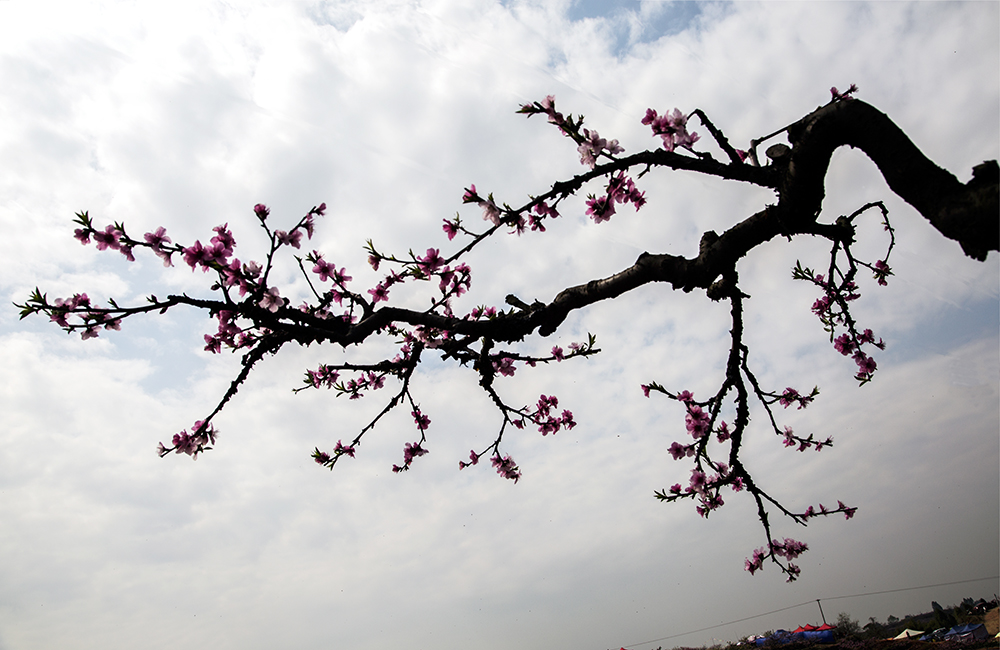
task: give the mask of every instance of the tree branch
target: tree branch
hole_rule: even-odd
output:
[[[862,101],[853,99],[829,103],[788,128],[789,138],[793,144],[780,190],[781,204],[786,213],[785,220],[790,230],[795,231],[794,224],[816,220],[824,195],[824,181],[831,156],[836,148],[846,145],[862,149],[876,165],[893,191],[911,205],[947,238],[957,241],[968,256],[980,261],[986,260],[987,252],[1000,250],[1000,169],[995,161],[987,161],[973,168],[973,178],[966,184],[961,184],[954,175],[930,161],[888,116]]]

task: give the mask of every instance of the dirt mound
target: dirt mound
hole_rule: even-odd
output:
[[[996,635],[1000,630],[1000,608],[994,608],[985,614],[984,621],[988,634],[992,637]]]

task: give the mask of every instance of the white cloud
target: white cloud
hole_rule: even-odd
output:
[[[746,453],[774,493],[796,507],[839,499],[861,508],[855,521],[820,521],[801,533],[782,523],[777,533],[809,541],[802,581],[787,587],[772,569],[753,579],[741,572],[742,558],[761,542],[752,506],[738,496],[706,522],[689,507],[657,504],[651,492],[687,478],[664,450],[683,434],[683,412],[668,400],[644,399],[637,386],[651,380],[705,394],[718,383],[729,324],[725,306],[652,286],[570,317],[560,334],[525,344],[543,350],[595,333],[604,352],[594,359],[519,372],[497,385],[513,403],[555,393],[581,424],[552,438],[506,436],[505,445],[525,474],[516,487],[483,465],[457,472],[457,461],[490,442],[499,422],[470,370],[429,363],[413,392],[431,418],[430,452],[402,477],[388,471],[414,433],[407,413],[393,414],[366,438],[357,458],[326,474],[307,455],[353,435],[382,407],[373,396],[351,403],[328,392],[291,394],[306,367],[345,356],[337,349],[289,350],[265,362],[219,419],[220,446],[196,462],[154,456],[155,444],[208,413],[236,371],[237,359],[202,353],[204,317],[177,312],[86,343],[9,310],[2,320],[0,487],[0,623],[2,647],[312,647],[623,646],[818,598],[991,575],[997,567],[997,328],[998,262],[973,263],[895,197],[862,155],[845,151],[832,164],[825,209],[831,217],[885,198],[898,234],[890,286],[863,285],[857,315],[892,344],[872,385],[856,388],[850,361],[833,352],[810,308],[816,290],[789,277],[796,258],[818,267],[827,248],[815,242],[772,242],[741,262],[752,367],[769,387],[820,385],[823,393],[808,411],[780,413],[784,423],[836,437],[834,449],[798,455],[762,430]],[[824,3],[704,4],[698,17],[674,15],[674,4],[643,3],[601,13],[568,2],[282,3],[74,3],[54,12],[16,1],[0,3],[1,154],[7,163],[0,185],[0,275],[6,301],[21,301],[36,284],[54,296],[84,290],[102,300],[184,291],[203,296],[205,275],[84,249],[70,235],[72,213],[87,208],[99,224],[122,220],[135,235],[164,224],[176,241],[206,240],[216,224],[230,223],[242,254],[253,259],[264,247],[250,211],[257,201],[273,206],[272,222],[289,221],[324,200],[331,208],[311,244],[351,271],[359,288],[375,283],[361,246],[368,237],[389,253],[448,246],[439,224],[457,211],[478,226],[478,211],[459,202],[469,183],[515,205],[579,170],[575,148],[542,120],[512,114],[519,103],[555,93],[561,111],[586,114],[589,125],[634,151],[656,144],[639,120],[646,109],[703,108],[736,144],[778,128],[827,100],[829,86],[860,85],[862,98],[889,114],[931,158],[966,180],[973,164],[998,156],[1000,86],[996,4]],[[584,220],[582,201],[570,201],[546,234],[502,238],[470,256],[475,278],[468,304],[501,303],[506,293],[546,301],[562,288],[619,271],[644,251],[692,255],[703,230],[725,228],[773,199],[766,193],[682,174],[655,172],[639,181],[651,203],[637,214],[626,208],[601,227]],[[898,615],[979,591],[983,584],[834,604],[860,617]],[[815,611],[800,610],[663,643],[687,645],[815,620]],[[288,264],[281,269],[282,295],[306,295]],[[878,256],[884,246],[874,219],[868,237],[864,255]],[[958,336],[947,323],[973,319]]]

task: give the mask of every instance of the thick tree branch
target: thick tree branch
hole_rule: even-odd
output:
[[[858,99],[829,103],[788,128],[789,138],[793,145],[787,161],[787,169],[780,187],[781,204],[786,213],[784,218],[789,230],[795,231],[795,224],[816,220],[824,195],[824,183],[831,156],[836,148],[846,145],[863,150],[879,169],[891,189],[910,204],[946,237],[958,242],[969,257],[983,261],[989,251],[1000,251],[1000,169],[995,161],[988,161],[974,167],[972,180],[964,185],[952,174],[931,162],[885,114]]]

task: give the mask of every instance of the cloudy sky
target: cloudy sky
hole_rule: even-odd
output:
[[[717,388],[729,324],[725,306],[653,286],[573,316],[554,337],[526,341],[527,351],[597,335],[602,355],[497,381],[513,404],[555,393],[580,425],[553,438],[527,432],[504,443],[524,473],[516,486],[483,466],[458,472],[457,461],[491,442],[500,422],[468,369],[429,362],[415,380],[414,394],[432,421],[427,454],[405,475],[389,472],[414,432],[405,412],[378,426],[355,459],[323,472],[308,454],[354,435],[382,406],[372,397],[352,403],[325,392],[292,393],[307,366],[378,354],[381,350],[293,349],[265,362],[217,422],[221,444],[202,458],[156,457],[155,445],[209,412],[234,376],[239,360],[201,350],[212,323],[201,314],[180,312],[125,323],[121,332],[84,342],[37,317],[20,322],[12,305],[37,285],[54,298],[85,290],[92,298],[136,302],[149,293],[207,295],[206,277],[142,256],[133,264],[72,239],[72,213],[87,209],[99,225],[121,220],[136,234],[164,226],[176,242],[206,240],[218,224],[229,223],[244,258],[260,257],[264,241],[254,225],[253,204],[271,205],[273,222],[290,224],[320,201],[331,207],[311,243],[369,287],[376,281],[362,247],[369,237],[384,251],[455,250],[441,231],[442,217],[479,218],[460,198],[470,183],[514,205],[581,170],[574,147],[542,120],[513,114],[518,105],[554,93],[561,111],[586,114],[588,124],[633,152],[658,145],[640,121],[646,109],[704,109],[737,146],[787,124],[829,100],[829,87],[858,84],[861,98],[890,115],[928,156],[966,181],[974,164],[1000,156],[1000,6],[996,3],[708,3],[486,0],[235,2],[0,2],[0,295],[0,559],[0,649],[167,648],[647,648],[695,645],[808,623],[846,611],[856,618],[898,616],[997,592],[997,579],[877,595],[864,594],[998,576],[1000,499],[998,261],[972,262],[893,195],[862,153],[840,150],[831,167],[824,218],[831,220],[872,200],[886,200],[898,238],[889,287],[864,280],[855,316],[887,341],[874,383],[858,389],[852,363],[835,352],[809,309],[817,291],[789,277],[796,259],[822,266],[825,247],[815,241],[771,242],[741,261],[752,365],[766,387],[820,387],[822,395],[807,411],[781,413],[782,423],[836,439],[822,454],[788,451],[757,421],[744,460],[764,487],[794,508],[840,499],[860,508],[854,520],[817,521],[804,530],[779,521],[775,533],[809,542],[801,580],[789,586],[772,566],[751,578],[743,559],[764,541],[749,500],[735,495],[706,522],[689,503],[660,505],[652,491],[686,480],[688,469],[665,450],[683,435],[683,410],[668,400],[644,399],[638,386],[651,380],[703,396]],[[561,288],[617,272],[644,251],[693,255],[702,231],[725,228],[771,201],[769,193],[685,174],[657,171],[640,181],[650,205],[595,226],[577,200],[545,234],[500,237],[472,255],[473,290],[464,305],[501,304],[506,293],[549,301]],[[862,226],[859,253],[874,261],[886,245],[875,219]],[[307,289],[287,261],[275,277],[285,296],[305,297]]]

